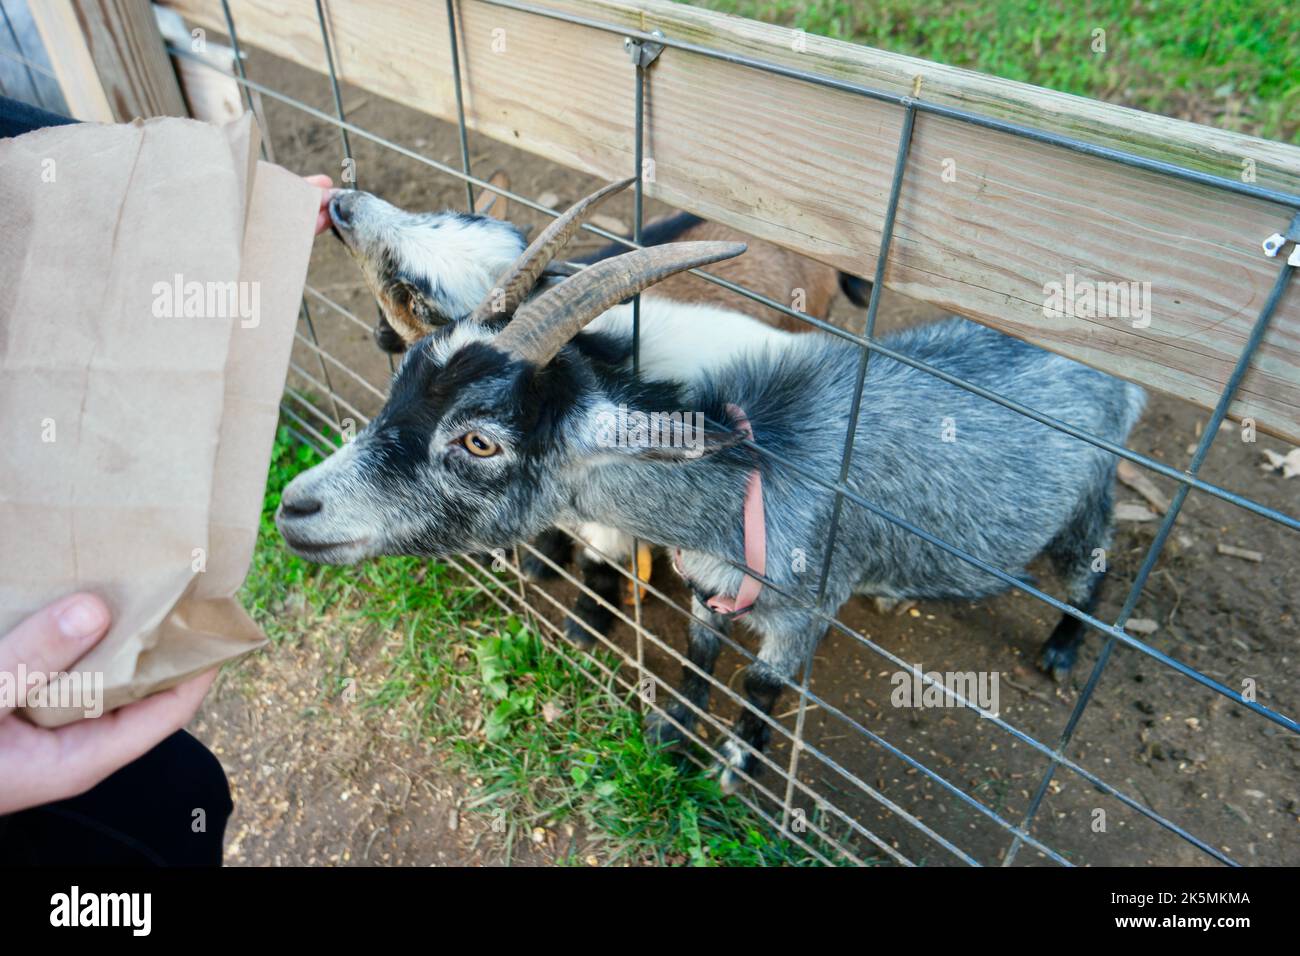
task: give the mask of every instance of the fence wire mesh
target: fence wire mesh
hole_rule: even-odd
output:
[[[737,71],[761,70],[894,104],[904,112],[864,330],[860,336],[727,280],[694,269],[699,277],[858,347],[857,385],[867,380],[873,354],[906,364],[1179,484],[1114,621],[1107,623],[863,498],[847,485],[861,407],[855,398],[836,475],[814,475],[796,461],[749,440],[746,445],[835,497],[818,593],[825,593],[841,515],[846,507],[865,508],[1062,614],[1074,616],[1105,641],[1056,741],[1050,745],[955,691],[840,619],[834,607],[808,604],[737,560],[729,563],[815,615],[826,627],[895,669],[938,691],[1041,758],[1045,765],[1024,811],[1014,818],[880,734],[812,688],[816,656],[810,652],[798,680],[784,682],[797,701],[792,729],[692,662],[645,621],[643,601],[650,598],[689,620],[691,609],[608,554],[601,556],[627,583],[633,598],[631,612],[610,602],[541,551],[525,543],[491,569],[471,555],[448,561],[503,612],[522,616],[546,636],[552,651],[571,663],[580,655],[547,613],[574,621],[632,670],[635,680],[601,662],[577,670],[622,703],[632,698],[671,722],[703,751],[716,753],[722,740],[738,741],[727,721],[697,706],[647,666],[648,648],[708,681],[714,694],[762,720],[789,751],[785,761],[777,760],[779,746],[757,755],[763,774],[743,775],[749,789],[736,795],[762,819],[821,862],[863,864],[866,849],[902,866],[930,860],[899,851],[898,840],[872,830],[849,795],[881,809],[958,863],[981,865],[968,849],[829,754],[821,742],[807,736],[807,714],[814,707],[855,739],[892,757],[973,815],[1005,833],[1001,865],[1012,865],[1026,846],[1046,861],[1069,866],[1076,862],[1033,834],[1057,772],[1066,771],[1221,864],[1238,864],[1230,854],[1067,754],[1070,745],[1117,645],[1122,645],[1293,734],[1300,730],[1296,720],[1173,658],[1125,629],[1192,489],[1295,531],[1300,529],[1298,518],[1200,478],[1199,473],[1295,269],[1280,258],[1276,281],[1186,467],[1181,469],[1107,440],[888,347],[874,333],[913,131],[930,114],[1300,210],[1300,196],[1224,178],[923,100],[667,37],[510,0],[472,0],[591,28],[630,48],[628,93],[635,116],[634,225],[630,238],[589,224],[585,231],[631,249],[642,246],[645,79],[653,57],[637,56],[639,44],[654,44],[729,62]],[[334,115],[247,76],[236,25],[227,0],[220,2],[241,85],[250,108],[252,90],[338,130],[345,168],[355,169],[351,137],[360,137],[465,185],[466,208],[472,211],[476,186],[553,218],[561,212],[475,175],[471,169],[455,2],[446,0],[450,70],[454,81],[461,168],[449,166],[347,120],[326,11],[315,1]],[[371,325],[310,284],[302,304],[298,344],[316,359],[314,371],[295,360],[281,408],[296,437],[327,456],[349,421],[364,426],[370,418],[333,384],[342,376],[377,403],[385,399],[384,383],[376,383],[322,346],[308,300],[369,334]],[[591,627],[547,587],[523,573],[524,553],[545,564],[563,581],[604,608],[636,637],[631,648]],[[677,700],[697,716],[707,736],[672,719],[661,702]],[[757,657],[729,633],[711,628],[726,648],[748,663]],[[633,306],[634,362],[639,361],[639,295]],[[1285,230],[1288,240],[1300,240],[1300,211]],[[807,783],[809,761],[818,767],[820,786]],[[327,398],[324,409],[307,392],[313,391]],[[705,766],[700,754],[688,751],[687,758]],[[184,49],[168,48],[174,56],[190,56]]]

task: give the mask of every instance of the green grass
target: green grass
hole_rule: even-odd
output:
[[[723,795],[714,780],[689,763],[646,746],[633,702],[597,665],[617,673],[619,662],[609,653],[593,657],[567,647],[561,656],[516,618],[504,614],[455,571],[432,561],[389,557],[350,568],[315,567],[286,551],[272,520],[283,488],[293,476],[320,458],[281,428],[274,447],[257,548],[241,599],[274,643],[301,639],[304,622],[322,622],[343,641],[358,628],[387,636],[387,680],[364,702],[384,712],[399,704],[413,705],[418,717],[407,730],[440,749],[452,766],[479,785],[466,811],[487,814],[509,844],[529,838],[536,826],[554,832],[574,822],[599,844],[598,861],[712,865],[809,865],[818,861],[807,850],[779,835],[739,800]]]
[[[1025,0],[784,0],[697,0],[697,5],[1032,84],[1285,141],[1300,142],[1300,6],[1269,0],[1087,0],[1080,2]],[[1105,52],[1093,52],[1096,29],[1105,30]]]

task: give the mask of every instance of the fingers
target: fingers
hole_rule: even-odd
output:
[[[55,776],[72,787],[64,796],[84,792],[116,770],[141,756],[190,721],[216,677],[216,668],[173,688],[128,705],[100,718],[79,721],[53,731],[58,743],[58,771]]]
[[[332,179],[327,175],[321,173],[303,177],[306,182],[322,190],[321,198],[315,226],[315,235],[319,235],[330,227],[330,218],[327,210],[329,201],[336,191],[332,186]]]
[[[33,614],[0,639],[0,674],[17,675],[21,665],[28,674],[35,673],[47,674],[67,670],[105,635],[111,620],[110,611],[101,599],[89,593],[78,593],[66,597]],[[0,701],[0,721],[12,713],[12,708],[7,708]]]
[[[79,792],[65,774],[57,774],[59,749],[57,734],[18,718],[0,723],[0,818],[7,814],[67,797]]]

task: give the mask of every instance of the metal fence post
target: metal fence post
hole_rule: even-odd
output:
[[[470,162],[463,97],[456,15],[454,4],[455,0],[446,0],[446,13],[448,24],[451,62],[450,67],[453,76],[460,150],[463,171],[466,177],[464,183],[466,194],[466,212],[474,212],[474,200],[473,185],[469,178],[470,170]]]
[[[648,67],[656,61],[663,49],[663,44],[626,38],[623,42],[635,68],[634,105],[634,207],[633,241],[636,246],[641,246],[644,217],[644,114],[646,79]],[[634,537],[632,541],[631,568],[633,577],[631,582],[636,636],[636,662],[639,695],[653,694],[654,683],[647,686],[644,654],[643,615],[639,560],[641,541]],[[632,297],[633,361],[633,374],[640,375],[641,294],[637,293]],[[662,38],[662,32],[654,31],[656,37]]]
[[[906,165],[910,149],[916,114],[914,103],[906,104],[899,136],[894,172],[882,227],[881,239],[868,308],[864,338],[869,341],[873,338],[880,297]],[[841,485],[847,481],[854,452],[857,426],[861,410],[861,395],[868,369],[870,350],[861,345],[855,382],[856,387],[844,441],[838,480]],[[817,644],[810,649],[803,667],[795,735],[787,778],[795,777],[802,743],[808,693]],[[817,591],[819,604],[824,610],[835,611],[826,607],[826,586],[830,573],[844,498],[837,490],[834,498],[831,521]],[[782,818],[784,828],[788,822],[791,809],[792,787],[788,779]]]

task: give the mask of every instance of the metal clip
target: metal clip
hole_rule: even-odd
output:
[[[628,37],[624,37],[624,46],[634,66],[643,67],[648,67],[657,59],[664,49],[664,43],[638,40]],[[651,31],[651,35],[659,39],[665,38],[661,30],[656,29]]]
[[[1272,258],[1278,255],[1288,241],[1293,243],[1292,250],[1287,260],[1289,266],[1300,268],[1300,210],[1293,217],[1286,234],[1274,233],[1263,241],[1263,249],[1266,256]]]

